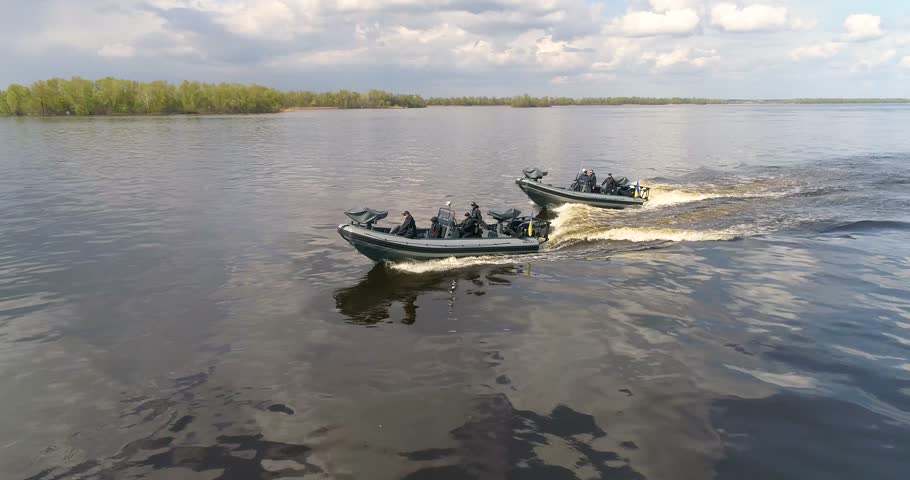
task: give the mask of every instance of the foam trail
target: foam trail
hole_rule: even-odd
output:
[[[648,208],[654,208],[680,204],[700,201],[728,196],[733,196],[715,192],[699,192],[664,184],[651,184],[649,199],[644,206]]]
[[[645,185],[651,188],[649,200],[644,204],[644,208],[655,208],[719,198],[746,198],[783,197],[800,191],[800,183],[793,180],[782,180],[778,179],[773,182],[767,181],[756,181],[741,184],[728,188],[720,188],[711,185],[689,186],[680,186],[656,183]]]
[[[546,248],[555,249],[581,242],[600,241],[623,241],[640,243],[647,242],[687,242],[732,240],[741,237],[737,232],[726,230],[709,230],[705,231],[693,230],[628,227],[616,227],[618,228],[592,229],[566,233],[552,236]]]
[[[622,214],[622,211],[602,209],[585,205],[577,204],[565,204],[553,209],[557,213],[557,217],[551,221],[552,230],[557,232],[561,230],[569,230],[594,223],[602,223],[612,218]]]
[[[552,221],[553,232],[548,243],[544,244],[545,249],[552,251],[581,242],[600,241],[655,242],[667,241],[674,242],[714,241],[733,240],[749,232],[730,229],[724,230],[697,230],[628,226],[611,226],[626,220],[628,212],[607,210],[576,204],[567,204],[554,209],[559,216]]]
[[[538,258],[536,255],[527,255],[519,257],[501,256],[486,256],[466,257],[458,258],[452,257],[441,259],[418,262],[389,262],[388,265],[393,269],[401,272],[417,274],[448,271],[482,265],[507,265]]]

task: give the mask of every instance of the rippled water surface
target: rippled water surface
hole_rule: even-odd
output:
[[[910,108],[893,106],[689,106],[538,109],[464,108],[382,111],[314,111],[262,116],[0,120],[0,479],[264,479],[279,478],[388,479],[907,479],[910,470]],[[641,210],[612,212],[567,205],[549,213],[556,229],[543,253],[528,257],[449,260],[417,264],[373,265],[335,233],[346,208],[410,209],[422,226],[440,205],[532,208],[513,181],[527,165],[548,169],[553,183],[567,183],[582,166],[653,184],[652,202]]]

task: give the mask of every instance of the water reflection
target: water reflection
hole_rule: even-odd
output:
[[[315,463],[313,448],[303,444],[269,440],[263,432],[253,429],[247,408],[252,407],[269,415],[295,415],[294,410],[280,403],[258,402],[254,404],[241,398],[243,393],[210,383],[214,368],[207,371],[173,379],[169,394],[157,398],[140,395],[122,400],[127,406],[119,418],[132,432],[152,428],[152,433],[130,441],[109,458],[91,459],[79,463],[47,468],[25,479],[32,480],[143,478],[188,478],[187,470],[200,474],[191,478],[210,478],[220,480],[236,480],[295,477],[324,473],[324,468]],[[244,432],[235,434],[216,433],[226,429]]]
[[[356,285],[336,290],[333,295],[338,311],[352,323],[366,325],[371,325],[392,319],[391,311],[397,302],[403,309],[402,323],[411,324],[416,322],[419,308],[418,297],[435,292],[441,295],[433,299],[445,301],[445,311],[441,311],[437,303],[431,307],[434,317],[444,316],[451,318],[454,313],[455,304],[459,295],[460,284],[465,286],[464,294],[475,296],[482,296],[486,294],[486,288],[490,285],[506,285],[511,282],[501,276],[516,275],[516,269],[513,265],[501,266],[483,266],[457,270],[416,274],[397,271],[381,263],[375,265]]]
[[[594,417],[565,405],[557,405],[547,415],[516,408],[504,394],[479,394],[470,400],[466,422],[449,431],[450,442],[417,450],[399,451],[386,466],[406,473],[396,475],[389,472],[374,471],[374,478],[432,479],[436,480],[457,479],[644,479],[625,456],[639,448],[633,441],[606,441],[607,433],[597,423]],[[98,479],[119,478],[189,478],[188,471],[196,473],[191,477],[231,480],[282,478],[334,478],[336,466],[326,465],[323,460],[335,445],[323,438],[330,428],[324,427],[299,436],[307,436],[308,444],[271,440],[262,431],[243,434],[220,434],[209,437],[203,434],[209,428],[197,424],[193,415],[185,415],[147,436],[129,442],[111,457],[84,461],[67,468],[50,468],[31,476],[25,480]],[[359,446],[361,453],[374,448],[387,449],[363,440]],[[621,452],[604,449],[607,444],[619,445]],[[180,392],[193,396],[188,386]],[[354,478],[342,473],[339,478]],[[172,399],[160,399],[167,404]],[[227,406],[238,407],[232,401]]]
[[[628,460],[616,452],[600,450],[593,447],[608,434],[598,426],[593,416],[575,410],[560,404],[545,416],[532,411],[516,409],[504,394],[492,394],[477,397],[471,410],[473,415],[462,425],[452,430],[449,435],[457,442],[457,448],[431,448],[399,454],[409,460],[429,463],[443,461],[446,465],[426,466],[406,476],[407,480],[428,479],[551,479],[555,480],[586,478],[615,479],[641,479],[646,478],[628,464]],[[633,450],[637,448],[633,442],[622,442],[623,448]]]

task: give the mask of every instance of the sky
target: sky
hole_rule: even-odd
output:
[[[4,46],[0,64],[0,86],[49,78],[78,76],[93,79],[109,76],[147,81],[154,80],[258,83],[286,90],[380,89],[431,96],[473,95],[656,96],[691,96],[719,98],[866,97],[910,97],[910,0],[807,0],[747,2],[720,0],[21,0],[0,0],[0,40]]]

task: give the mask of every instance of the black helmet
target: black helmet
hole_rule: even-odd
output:
[[[431,222],[436,222],[438,221],[438,217],[434,216],[432,217],[431,218]]]

